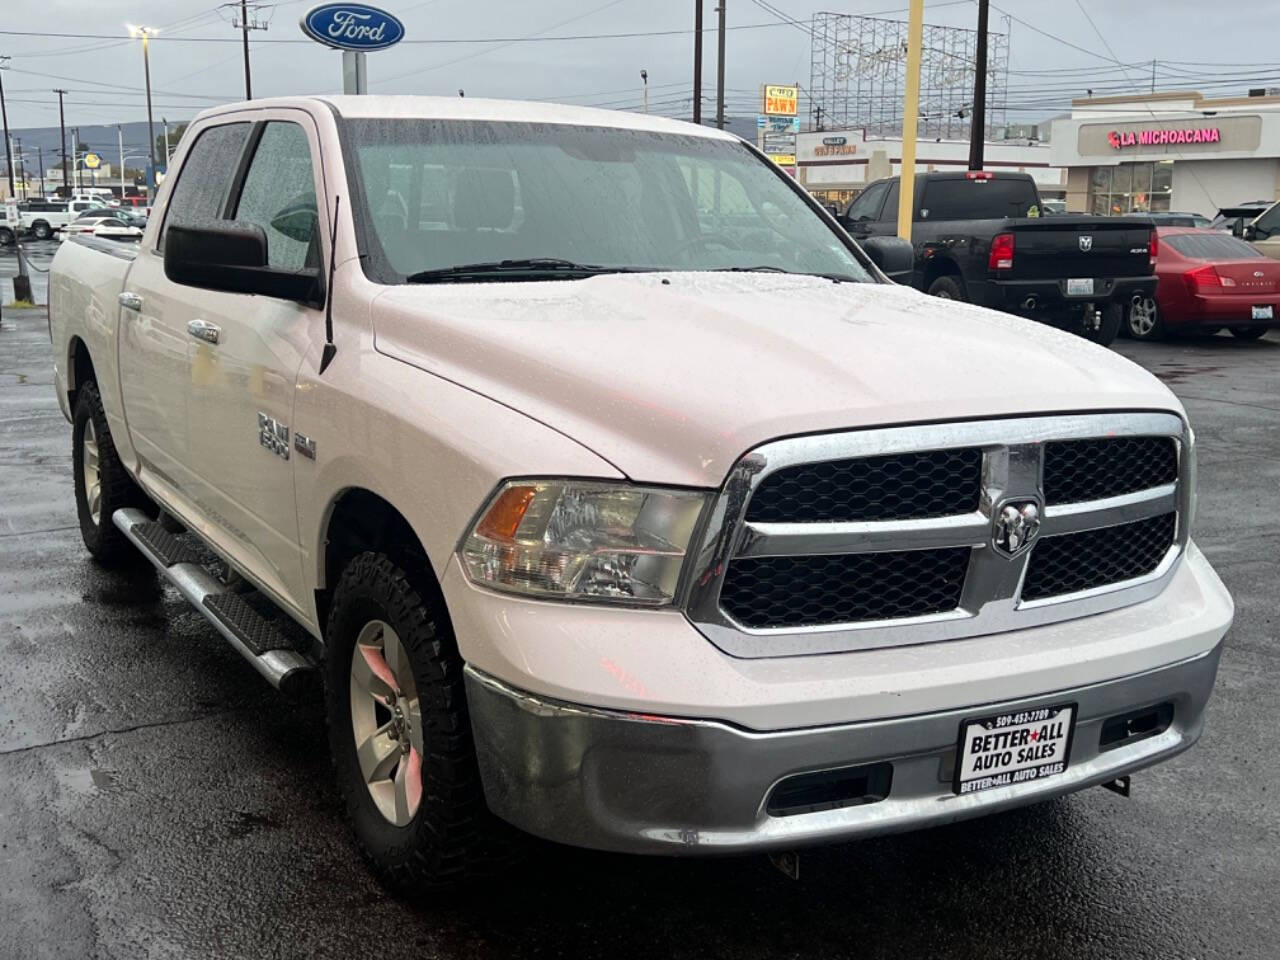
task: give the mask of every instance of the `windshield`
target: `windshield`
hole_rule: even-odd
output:
[[[367,245],[369,274],[383,283],[398,283],[458,267],[521,261],[519,279],[543,272],[532,261],[560,261],[559,270],[546,269],[545,276],[576,276],[564,264],[588,266],[591,271],[764,269],[870,281],[872,276],[849,247],[779,174],[742,144],[696,136],[555,124],[471,121],[358,119],[345,121],[363,204],[356,204]]]

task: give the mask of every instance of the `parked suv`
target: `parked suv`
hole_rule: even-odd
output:
[[[757,149],[724,132],[662,118],[566,106],[453,98],[361,96],[263,100],[204,111],[183,138],[140,245],[71,237],[54,256],[49,287],[56,395],[68,419],[78,521],[87,550],[104,565],[144,555],[261,676],[286,691],[321,678],[337,781],[360,847],[389,884],[413,891],[506,869],[512,826],[552,840],[606,850],[686,855],[773,850],[947,823],[1111,782],[1184,751],[1199,738],[1233,604],[1194,540],[1194,437],[1181,404],[1161,382],[1122,357],[1046,327],[890,283],[827,213]]]

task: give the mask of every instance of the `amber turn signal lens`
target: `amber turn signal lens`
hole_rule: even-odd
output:
[[[536,486],[513,486],[505,488],[477,526],[475,532],[481,536],[498,541],[509,541],[513,540],[525,513],[537,492]]]

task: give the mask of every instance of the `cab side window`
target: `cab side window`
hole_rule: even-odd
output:
[[[881,223],[896,226],[898,219],[898,212],[900,193],[900,180],[893,180],[890,186],[885,204],[879,219]]]
[[[847,219],[851,221],[869,221],[877,218],[887,188],[886,184],[881,183],[870,186],[852,202],[846,212]]]
[[[171,223],[190,224],[221,218],[232,180],[250,130],[250,124],[244,121],[208,128],[201,133],[186,156],[166,207],[165,219],[158,243],[160,250],[164,245],[164,233]]]
[[[1276,235],[1280,235],[1280,204],[1276,204],[1253,223],[1256,240],[1267,239]]]
[[[274,269],[294,271],[319,264],[318,248],[315,244],[318,214],[310,146],[305,131],[296,123],[285,121],[269,121],[263,130],[247,172],[233,216],[237,222],[259,225],[266,232],[268,265]]]

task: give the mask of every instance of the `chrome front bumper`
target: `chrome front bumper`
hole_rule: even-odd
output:
[[[1108,781],[1176,755],[1198,740],[1222,649],[1220,644],[1203,655],[1133,676],[1020,700],[981,704],[968,709],[846,725],[773,732],[753,732],[714,721],[679,719],[582,707],[524,693],[468,666],[466,672],[468,698],[487,803],[496,814],[529,833],[571,845],[624,852],[666,854],[713,854],[792,847],[932,826],[1027,804]],[[1068,771],[1057,777],[957,797],[951,787],[959,727],[962,720],[1065,702],[1077,702],[1079,711]],[[780,780],[799,774],[888,762],[892,767],[891,787],[883,800],[776,817],[765,809],[770,793]],[[1163,732],[1100,749],[1103,721],[1134,709],[1172,703],[1173,719]]]

